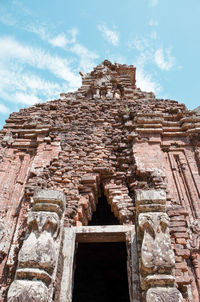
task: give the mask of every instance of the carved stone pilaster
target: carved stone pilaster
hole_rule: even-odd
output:
[[[152,288],[147,291],[146,300],[149,302],[159,302],[163,301],[172,302],[181,302],[183,301],[181,293],[175,288],[170,288],[154,287],[156,288]]]
[[[51,301],[53,292],[53,282],[55,279],[58,257],[60,245],[61,231],[63,223],[63,216],[65,205],[65,197],[62,192],[51,190],[40,190],[35,193],[33,199],[33,207],[31,212],[29,213],[27,222],[28,226],[28,230],[21,249],[18,256],[18,265],[14,281],[11,285],[8,292],[8,302],[16,302],[14,301],[23,302],[27,301],[42,302],[47,302]]]
[[[169,224],[169,216],[165,213],[159,213],[146,213],[145,214],[141,213],[139,216],[139,227],[143,234],[143,238],[141,250],[141,255],[142,267],[145,272],[150,273],[170,273],[175,263],[174,254],[171,245],[168,226]]]
[[[190,237],[188,243],[188,248],[192,249],[190,250],[195,250],[195,251],[200,249],[200,219],[197,219],[193,221],[190,226]]]
[[[1,262],[4,258],[8,251],[9,245],[9,240],[8,231],[6,227],[5,221],[4,220],[0,218],[0,264]]]
[[[198,291],[200,294],[200,219],[197,219],[193,221],[190,226],[190,237],[188,241],[187,246],[190,250],[190,256],[192,264],[194,269]]]
[[[146,291],[146,302],[158,301],[182,302],[182,297],[179,291],[174,286],[175,279],[173,275],[173,268],[175,264],[175,257],[171,245],[169,230],[169,216],[165,213],[166,195],[165,190],[136,190],[136,206],[138,217],[138,239],[140,242],[139,246],[140,262],[140,274],[141,286],[144,291]]]

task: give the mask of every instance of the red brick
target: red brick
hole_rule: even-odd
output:
[[[184,276],[182,277],[177,276],[176,279],[175,278],[177,284],[180,285],[186,285],[191,283],[191,278],[189,277],[185,278]]]
[[[170,217],[170,220],[173,221],[185,221],[185,216],[183,215],[177,215],[179,216],[174,216]]]
[[[184,209],[180,209],[182,210],[171,210],[167,211],[167,213],[170,217],[173,216],[180,216],[181,215],[188,216],[188,211]]]
[[[175,253],[177,256],[181,256],[186,259],[189,258],[190,254],[190,250],[188,249],[175,249]]]
[[[179,269],[185,272],[188,271],[188,268],[186,263],[184,262],[180,262],[182,263],[175,263],[175,268],[178,269]]]
[[[178,262],[182,262],[183,260],[184,259],[180,256],[175,256],[175,261]]]
[[[177,244],[187,245],[186,244],[187,242],[185,238],[177,238],[175,239]]]
[[[171,234],[172,237],[179,238],[184,238],[188,239],[189,237],[188,233],[180,233],[179,232]]]
[[[179,226],[170,228],[170,233],[179,232],[186,232],[187,230],[187,228],[185,227],[179,227],[181,226],[177,227]]]
[[[182,226],[186,226],[186,221],[175,221],[171,222],[170,220],[170,227],[177,227]]]

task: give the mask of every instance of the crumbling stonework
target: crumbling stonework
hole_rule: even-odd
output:
[[[106,60],[91,72],[82,76],[82,86],[75,93],[62,93],[60,99],[30,107],[11,114],[0,134],[0,198],[1,202],[0,217],[0,301],[70,301],[62,291],[64,287],[62,282],[65,259],[65,247],[69,245],[72,235],[67,235],[70,228],[87,226],[97,205],[99,197],[104,194],[114,214],[122,225],[134,225],[136,230],[136,249],[130,247],[133,241],[132,235],[127,235],[127,254],[134,254],[128,260],[129,266],[128,271],[129,277],[130,301],[141,301],[196,302],[200,301],[200,143],[200,117],[198,112],[187,111],[186,106],[175,101],[156,99],[153,93],[144,92],[135,86],[135,67],[111,63]]]

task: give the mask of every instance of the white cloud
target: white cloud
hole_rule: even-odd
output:
[[[158,67],[163,70],[169,71],[174,65],[175,63],[175,56],[174,58],[171,54],[171,50],[169,48],[165,50],[162,48],[160,48],[156,50],[154,56],[155,62]]]
[[[53,82],[47,81],[32,73],[22,70],[16,66],[3,66],[1,63],[0,70],[0,94],[2,99],[7,102],[12,103],[26,105],[31,105],[39,102],[46,101],[50,99],[58,97],[60,92],[66,91],[66,87],[64,83],[60,84]]]
[[[145,37],[139,37],[141,38],[136,37],[134,40],[129,42],[129,47],[132,48],[136,49],[139,53],[137,60],[138,61],[139,59],[139,64],[143,64],[144,68],[144,64],[151,63],[156,64],[157,67],[163,70],[167,71],[171,70],[172,67],[175,66],[176,60],[174,56],[172,55],[170,47],[166,48],[165,49],[161,47],[157,48],[156,46],[158,37],[157,36],[157,32],[154,30],[150,32],[149,36]]]
[[[35,24],[29,24],[23,27],[25,30],[36,34],[43,40],[47,42],[52,46],[55,47],[66,48],[67,45],[71,44],[76,42],[76,38],[78,33],[78,29],[76,28],[72,28],[65,33],[63,32],[56,35],[52,35],[52,33],[50,34],[48,29],[46,25],[40,25],[40,23],[37,27]]]
[[[70,35],[69,43],[70,42],[71,43],[75,43],[77,38],[77,36],[79,32],[80,31],[76,28],[72,28],[66,32]]]
[[[14,100],[18,103],[25,105],[31,105],[42,102],[43,101],[34,94],[31,94],[19,92],[17,92],[11,97],[14,97]]]
[[[136,84],[141,90],[149,92],[155,92],[153,93],[158,94],[162,89],[161,85],[154,80],[152,78],[150,74],[146,72],[141,68],[140,67],[136,69]]]
[[[0,11],[0,22],[4,24],[9,26],[13,26],[16,25],[16,22],[11,15],[10,16],[7,12],[3,13],[2,12],[1,8]]]
[[[60,34],[49,40],[49,43],[53,46],[60,47],[62,48],[66,46],[68,42],[67,38],[66,38],[65,34],[61,33],[63,34]]]
[[[3,5],[1,0],[0,7],[0,22],[6,25],[11,26],[15,26],[17,22],[16,21],[15,16],[10,12],[11,10],[8,11]]]
[[[136,49],[139,53],[135,60],[136,61],[132,63],[136,66],[136,85],[144,91],[153,92],[157,94],[161,93],[162,87],[159,82],[155,77],[155,73],[151,72],[152,68],[152,63],[154,63],[154,55],[155,49],[154,44],[157,37],[157,35],[153,33],[153,35],[151,32],[150,36],[146,37],[139,37],[141,38],[136,37],[129,45],[129,47]]]
[[[9,108],[5,106],[5,105],[0,103],[0,114],[5,114],[9,113]]]
[[[76,41],[77,29],[71,29],[71,40],[72,44],[66,46],[66,50],[74,54],[72,55],[78,57],[76,61],[73,58],[73,69],[70,62],[63,58],[38,48],[23,44],[12,37],[6,36],[0,36],[0,55],[1,59],[0,64],[0,92],[2,103],[0,110],[6,112],[6,106],[3,104],[14,104],[29,105],[55,98],[58,98],[60,93],[75,90],[81,86],[81,78],[78,73],[79,70],[86,72],[93,68],[98,55],[77,42]],[[65,36],[58,35],[56,39],[52,42],[56,45],[60,47],[67,43],[65,40]],[[46,32],[40,29],[40,34],[46,40]],[[48,78],[51,78],[51,81],[45,79],[45,73],[48,73]]]
[[[36,34],[41,39],[49,44],[54,47],[58,47],[63,49],[67,52],[71,52],[73,56],[73,61],[74,65],[79,66],[76,68],[77,76],[71,73],[68,67],[67,61],[56,56],[51,56],[40,49],[29,47],[23,45],[10,38],[10,42],[8,38],[4,39],[6,44],[8,44],[8,47],[17,46],[17,52],[15,57],[19,60],[24,60],[24,63],[36,67],[40,69],[47,69],[59,78],[59,77],[70,82],[69,83],[71,90],[80,86],[81,82],[80,76],[78,75],[78,71],[82,70],[83,72],[87,72],[93,68],[96,63],[95,61],[99,56],[95,53],[91,51],[84,46],[77,42],[77,37],[79,30],[75,27],[70,29],[65,32],[54,34],[54,30],[51,32],[47,24],[43,23],[38,23],[36,19],[35,23],[31,22],[24,24],[16,21],[15,26],[23,30]],[[1,21],[1,15],[0,17],[0,23]],[[0,46],[2,44],[0,40],[0,42]],[[33,56],[30,54],[33,53]],[[39,64],[36,62],[39,61]],[[5,45],[3,48],[5,49]],[[1,41],[2,39],[0,36]],[[76,55],[78,58],[77,60]],[[0,52],[1,55],[1,49]]]
[[[105,53],[106,59],[107,59],[112,62],[116,62],[122,64],[126,64],[127,60],[125,56],[122,56],[122,55],[118,53],[113,53],[115,52],[111,51],[109,49],[105,51]]]
[[[115,46],[117,46],[119,43],[119,34],[116,30],[112,30],[110,29],[105,25],[98,25],[98,28],[99,30],[102,34],[105,39],[109,42]]]
[[[0,113],[8,113],[7,104],[9,108],[13,104],[29,105],[55,98],[58,98],[60,93],[63,92],[71,91],[80,87],[81,83],[80,76],[75,74],[67,61],[60,57],[51,55],[48,53],[40,49],[31,47],[20,43],[11,37],[0,37],[0,55],[1,59],[0,64],[0,92],[1,98],[0,109]],[[44,75],[47,71],[52,80],[50,81],[45,79]]]
[[[151,7],[152,6],[156,6],[158,4],[158,0],[150,0]]]
[[[140,37],[141,38],[136,37],[134,40],[129,42],[129,46],[130,48],[134,48],[141,52],[147,51],[151,46],[150,45],[150,40],[148,38]]]
[[[26,64],[38,69],[43,70],[47,70],[53,74],[58,78],[67,81],[70,87],[76,87],[80,85],[80,77],[72,72],[68,64],[67,60],[64,59],[57,56],[53,56],[39,48],[35,48],[21,44],[14,39],[9,37],[0,37],[0,55],[3,59],[8,61],[8,62],[12,59],[22,64]]]
[[[56,94],[59,94],[64,88],[64,84],[62,85],[57,83],[44,80],[41,78],[33,74],[26,74],[22,75],[21,74],[18,76],[18,84],[20,81],[25,84],[26,90],[31,91],[36,94],[39,90],[41,95],[42,93],[46,98],[50,98]],[[21,78],[19,78],[20,75]]]
[[[46,30],[44,25],[29,24],[23,25],[19,24],[21,25],[17,25],[21,28],[26,31],[33,33],[37,35],[43,40],[49,40],[49,36],[47,35]]]
[[[43,40],[49,43],[51,46],[56,47],[60,47],[64,49],[65,51],[69,51],[71,52],[79,58],[78,65],[79,65],[78,69],[84,71],[82,72],[87,72],[93,68],[96,63],[95,62],[95,61],[99,56],[95,53],[86,48],[85,46],[77,42],[77,36],[79,32],[77,28],[72,28],[67,31],[67,34],[61,33],[53,37],[49,34],[44,25],[38,26],[32,25],[28,25],[27,27],[26,25],[26,30],[36,33]]]
[[[157,39],[157,31],[151,31],[150,35],[146,37],[139,37],[141,38],[136,37],[134,40],[129,43],[129,47],[137,50],[138,52],[135,62],[133,62],[137,69],[136,72],[137,86],[146,91],[152,91],[158,95],[162,91],[162,87],[160,84],[160,79],[158,79],[156,74],[155,65],[159,68],[163,70],[168,71],[175,65],[176,61],[174,56],[172,56],[170,47],[166,49],[160,48],[156,49]]]
[[[94,67],[95,63],[94,61],[100,57],[95,53],[93,52],[88,50],[87,48],[82,45],[78,43],[75,43],[70,49],[70,51],[77,55],[79,58],[80,59],[79,64],[80,69],[84,72],[88,72],[90,70]]]

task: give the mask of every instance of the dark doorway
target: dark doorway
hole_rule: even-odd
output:
[[[116,242],[112,243],[79,243],[75,261],[76,267],[75,271],[73,295],[73,302],[113,302],[111,301],[120,302],[130,302],[129,297],[128,283],[126,263],[126,246],[124,242]]]
[[[116,218],[111,210],[111,208],[107,201],[105,196],[103,194],[98,200],[98,202],[96,210],[93,214],[92,216],[92,220],[88,223],[89,226],[93,225],[119,225],[119,222],[117,218]]]

